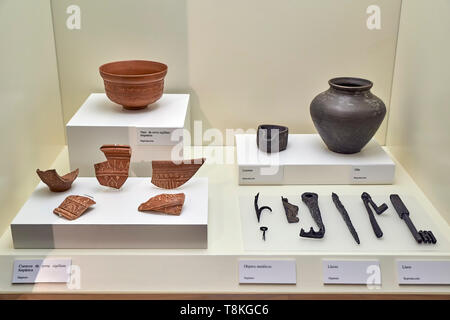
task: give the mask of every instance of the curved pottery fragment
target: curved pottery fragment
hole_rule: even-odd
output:
[[[153,161],[152,166],[153,172],[151,181],[154,185],[164,189],[173,189],[178,187],[184,184],[192,178],[192,177],[204,163],[206,159],[202,157],[201,159],[185,160],[178,164],[171,161]]]
[[[50,191],[55,192],[62,192],[70,189],[73,182],[77,177],[79,172],[79,168],[65,175],[61,176],[57,173],[55,169],[52,169],[44,171],[37,169],[36,172],[42,181],[49,187]]]
[[[180,215],[182,210],[183,205],[185,200],[185,193],[179,193],[177,194],[161,194],[151,198],[146,202],[141,204],[138,209],[140,211],[151,211],[164,213],[172,215]]]
[[[110,187],[118,189],[124,184],[128,177],[129,173],[129,169],[131,154],[131,150],[130,146],[124,145],[103,145],[100,149],[105,155],[107,161],[100,163],[94,164],[95,172],[97,179],[101,185]]]
[[[87,197],[75,195],[71,195],[66,198],[59,206],[60,207],[55,208],[53,212],[61,217],[63,217],[69,220],[74,220],[78,218],[91,206],[95,204],[95,201]]]

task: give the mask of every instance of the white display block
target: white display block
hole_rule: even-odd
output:
[[[70,165],[72,170],[79,168],[81,176],[95,176],[93,164],[106,160],[104,154],[100,151],[100,147],[105,144],[121,144],[130,145],[132,149],[132,154],[130,166],[130,176],[151,176],[151,160],[171,160],[173,151],[177,155],[183,155],[183,148],[184,138],[183,129],[189,130],[189,94],[165,94],[155,103],[142,110],[126,110],[121,106],[109,100],[105,93],[93,93],[87,99],[66,126]]]
[[[255,134],[237,134],[236,139],[237,160],[239,171],[239,184],[243,185],[314,184],[393,184],[395,172],[395,164],[382,147],[372,139],[361,152],[354,154],[341,154],[330,151],[325,145],[318,134],[290,134],[287,149],[281,152],[269,154],[259,150],[257,146]]]
[[[41,182],[10,225],[15,248],[173,248],[207,248],[208,207],[208,178],[193,178],[185,184],[176,189],[168,190],[161,189],[151,184],[151,179],[132,177],[127,180],[120,190],[113,189],[101,186],[95,178],[78,178],[70,190],[60,193],[50,192],[47,186]],[[143,212],[138,211],[138,206],[152,197],[162,193],[185,193],[186,199],[180,216],[176,216]],[[71,221],[65,219],[54,214],[53,210],[69,195],[88,195],[95,200],[96,204],[91,207],[78,219]]]

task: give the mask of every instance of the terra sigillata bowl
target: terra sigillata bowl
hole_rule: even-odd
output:
[[[104,81],[105,90],[106,94],[110,100],[121,105],[126,109],[133,110],[143,109],[160,99],[163,93],[164,85],[164,79],[167,73],[168,68],[165,64],[158,62],[142,60],[130,60],[126,61],[121,61],[106,63],[99,67],[100,74]]]

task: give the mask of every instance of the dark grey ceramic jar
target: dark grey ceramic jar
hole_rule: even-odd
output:
[[[310,109],[311,116],[315,126],[324,142],[330,150],[339,153],[350,154],[359,152],[371,139],[375,134],[384,119],[386,112],[386,107],[382,100],[372,94],[370,90],[374,84],[371,81],[358,78],[342,77],[329,80],[330,88],[324,92],[315,97],[311,104]]]

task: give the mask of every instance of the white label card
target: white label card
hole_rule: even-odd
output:
[[[365,261],[357,260],[359,261],[339,260],[322,260],[323,268],[323,284],[353,284],[376,285],[381,285],[381,270],[379,265],[379,261],[373,260]]]
[[[296,260],[239,260],[239,283],[244,284],[296,284]]]
[[[284,167],[280,165],[278,166],[239,166],[240,174],[240,184],[278,184],[283,182],[284,176]]]
[[[182,141],[183,136],[181,131],[180,134],[176,134],[172,135],[178,129],[168,128],[137,128],[137,145],[158,145],[162,146],[166,145],[175,145]]]
[[[351,166],[351,183],[356,184],[366,184],[370,181],[372,183],[384,183],[391,182],[394,176],[395,166],[388,166],[384,167],[375,165],[360,165],[356,166]]]
[[[352,169],[352,182],[357,184],[360,183],[366,183],[366,181],[370,179],[372,174],[373,174],[374,169],[372,167],[362,166],[353,166]]]
[[[450,261],[411,261],[397,260],[398,282],[400,284],[420,284],[427,285],[425,284],[440,285],[450,285]]]
[[[15,260],[13,267],[13,277],[12,282],[13,284],[24,283],[67,283],[70,279],[71,259],[35,259],[31,260]]]

